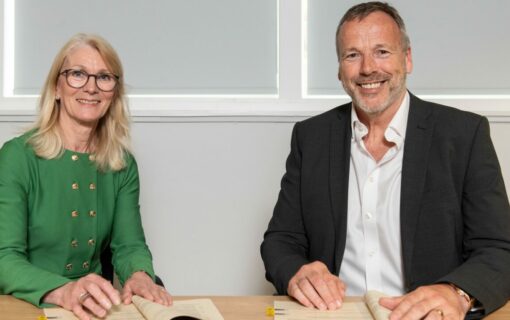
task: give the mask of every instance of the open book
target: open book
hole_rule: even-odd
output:
[[[364,301],[350,302],[352,301],[345,301],[340,309],[332,311],[322,311],[315,309],[305,307],[294,301],[275,301],[274,303],[275,315],[274,320],[308,320],[306,319],[323,320],[333,319],[338,320],[387,320],[391,311],[379,305],[379,298],[386,296],[385,294],[375,291],[368,291],[364,297]]]
[[[214,304],[210,299],[204,299],[182,300],[174,301],[172,306],[168,307],[152,302],[138,296],[133,296],[133,303],[129,305],[122,304],[118,306],[114,306],[103,320],[169,320],[178,316],[191,316],[203,320],[224,320]],[[48,319],[71,320],[77,320],[73,313],[62,308],[44,308],[45,315]]]

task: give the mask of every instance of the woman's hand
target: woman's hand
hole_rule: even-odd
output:
[[[119,292],[113,288],[112,284],[108,281],[96,274],[90,274],[81,278],[77,281],[71,282],[51,291],[43,297],[43,302],[58,305],[73,312],[80,320],[91,320],[90,312],[97,317],[101,318],[106,316],[109,309],[114,305],[118,305],[121,301]]]
[[[125,305],[131,303],[131,299],[133,295],[137,295],[142,297],[146,299],[169,307],[172,303],[172,299],[171,295],[167,292],[165,288],[161,286],[155,284],[153,280],[143,271],[139,271],[132,274],[132,275],[126,282],[123,288],[122,299]]]

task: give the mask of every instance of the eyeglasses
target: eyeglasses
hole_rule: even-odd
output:
[[[85,86],[88,82],[91,76],[95,78],[95,83],[99,90],[106,92],[110,92],[114,90],[118,82],[119,77],[111,73],[106,73],[90,74],[82,70],[66,69],[59,74],[64,75],[66,79],[67,84],[72,88],[79,89]]]

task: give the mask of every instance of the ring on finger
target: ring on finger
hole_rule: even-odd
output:
[[[444,312],[440,309],[434,309],[434,313],[435,311],[441,318],[441,320],[444,316]]]
[[[79,303],[82,304],[83,304],[85,300],[91,297],[91,294],[90,293],[86,291],[87,292],[83,292],[78,298]]]

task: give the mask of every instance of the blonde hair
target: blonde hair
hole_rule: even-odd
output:
[[[73,49],[82,45],[89,46],[97,50],[111,72],[119,77],[110,106],[105,114],[99,121],[93,138],[95,142],[94,161],[97,167],[102,171],[111,170],[116,171],[120,170],[126,166],[126,153],[130,152],[129,117],[127,102],[125,98],[125,91],[122,65],[116,52],[106,40],[97,35],[79,33],[72,37],[59,51],[54,60],[41,92],[39,103],[39,115],[32,128],[34,132],[28,140],[37,155],[46,159],[52,159],[60,157],[64,151],[64,144],[58,126],[58,122],[60,103],[56,98],[56,87],[61,70],[66,58]]]

